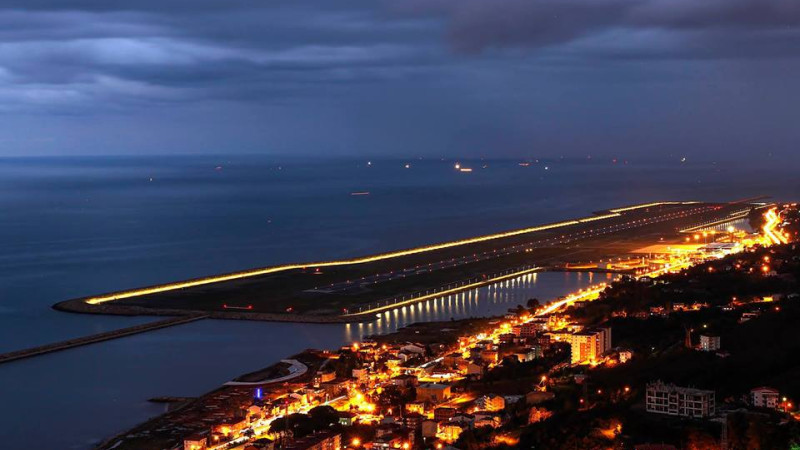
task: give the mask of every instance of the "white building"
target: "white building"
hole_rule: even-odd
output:
[[[648,383],[646,391],[646,408],[647,412],[685,417],[706,418],[715,414],[715,395],[713,391],[681,387],[659,381]]]
[[[750,399],[752,406],[757,407],[774,409],[778,409],[779,405],[779,392],[775,389],[767,387],[758,387],[750,390]]]
[[[715,351],[720,349],[720,337],[712,335],[700,335],[700,349],[703,351]]]

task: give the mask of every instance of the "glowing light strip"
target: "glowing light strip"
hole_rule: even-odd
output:
[[[601,284],[600,286],[583,292],[579,294],[573,294],[561,300],[549,303],[543,310],[536,314],[536,318],[547,315],[563,307],[576,302],[577,301],[599,295],[608,286],[605,284]]]
[[[250,277],[270,274],[278,272],[311,267],[326,267],[367,263],[470,244],[511,237],[534,232],[549,230],[596,220],[620,216],[619,212],[659,205],[688,204],[694,204],[699,202],[657,202],[643,205],[611,210],[612,214],[597,217],[589,217],[581,219],[564,221],[550,224],[460,240],[358,258],[341,260],[290,264],[270,267],[178,282],[107,294],[85,299],[86,303],[95,305],[111,301],[169,291]]]
[[[356,313],[345,314],[345,316],[357,316],[365,314],[370,314],[393,309],[410,304],[430,299],[444,296],[479,287],[512,278],[542,270],[542,268],[536,268],[528,269],[501,276],[461,286],[447,290],[414,298],[401,302],[374,308]]]
[[[618,213],[611,213],[613,214],[609,214],[597,216],[581,219],[577,219],[578,222],[582,223],[586,223],[610,218],[622,216]]]
[[[612,209],[609,210],[610,212],[617,213],[625,212],[633,210],[645,208],[654,206],[669,205],[683,205],[696,204],[700,202],[694,201],[683,202],[669,201],[664,202],[656,202],[645,204],[635,205],[627,207]]]

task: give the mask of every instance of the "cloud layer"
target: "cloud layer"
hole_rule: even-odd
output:
[[[717,79],[727,89],[738,89],[756,79],[776,79],[797,92],[793,81],[800,51],[800,2],[790,0],[506,0],[305,1],[187,0],[122,2],[90,0],[0,0],[0,114],[8,118],[0,128],[0,137],[20,144],[10,151],[21,152],[26,138],[17,136],[20,124],[28,124],[31,136],[41,133],[42,122],[59,138],[78,143],[87,130],[66,117],[126,117],[127,123],[145,122],[158,114],[188,123],[204,111],[225,111],[229,118],[258,112],[280,118],[282,129],[272,130],[268,125],[242,133],[254,140],[275,136],[280,148],[288,147],[287,123],[302,128],[313,122],[321,129],[349,136],[351,145],[358,135],[370,137],[371,130],[340,130],[365,120],[377,130],[405,130],[404,120],[443,121],[440,129],[418,131],[423,148],[452,148],[467,140],[463,123],[482,123],[473,141],[498,142],[519,149],[533,141],[554,142],[546,132],[583,127],[583,111],[542,110],[519,99],[559,105],[575,101],[569,90],[585,91],[605,86],[607,101],[620,92],[608,84],[627,79],[642,83],[670,83],[669,88],[688,95],[712,73],[736,72]],[[427,117],[399,117],[413,98]],[[528,131],[514,123],[521,112],[537,119]],[[176,141],[168,134],[155,134],[147,144]],[[777,95],[774,84],[758,92],[767,98]],[[562,115],[557,122],[543,124],[554,111]],[[666,100],[649,91],[655,104]],[[230,130],[220,125],[220,135]],[[376,111],[385,119],[377,122]]]
[[[407,13],[419,15],[434,14],[446,19],[451,44],[457,49],[468,52],[478,52],[489,48],[518,47],[536,48],[563,44],[613,30],[626,30],[633,33],[645,30],[686,34],[685,50],[690,51],[692,46],[704,44],[703,34],[730,38],[733,47],[742,35],[757,39],[762,34],[770,35],[772,45],[775,40],[784,39],[784,44],[796,44],[800,22],[800,3],[790,0],[711,0],[699,2],[688,0],[504,0],[412,0],[402,3],[398,9]]]

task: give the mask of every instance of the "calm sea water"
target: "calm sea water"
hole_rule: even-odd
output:
[[[462,161],[473,173],[454,172],[453,161],[403,160],[302,160],[289,158],[201,157],[0,159],[0,352],[141,323],[152,319],[76,315],[52,311],[49,306],[60,300],[101,292],[288,261],[335,258],[387,250],[581,216],[603,208],[662,199],[727,200],[765,194],[790,200],[800,189],[791,169],[775,170],[707,165],[545,161],[521,168],[516,161]],[[196,395],[248,370],[259,368],[307,347],[332,347],[366,334],[389,331],[404,323],[500,313],[532,296],[549,299],[587,284],[587,275],[540,274],[535,278],[438,300],[418,310],[399,311],[381,323],[358,326],[255,323],[205,321],[0,366],[0,442],[17,449],[34,439],[55,448],[83,448],[161,411],[145,399],[159,395]],[[354,191],[370,191],[369,196],[350,196]]]

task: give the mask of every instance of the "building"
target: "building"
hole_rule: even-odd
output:
[[[473,425],[476,428],[481,428],[486,427],[497,428],[502,425],[502,421],[499,416],[494,414],[476,413]]]
[[[455,408],[444,407],[434,408],[434,420],[438,422],[439,421],[448,421],[456,415],[457,411]]]
[[[357,418],[357,414],[347,411],[339,411],[338,414],[339,419],[338,421],[340,425],[345,426],[352,426]]]
[[[461,365],[464,361],[461,353],[451,353],[444,357],[442,362],[445,366],[450,367],[457,367]]]
[[[325,432],[317,433],[304,437],[285,447],[286,450],[341,450],[341,433],[329,432]]]
[[[426,383],[418,386],[416,391],[417,401],[430,402],[437,403],[442,402],[451,396],[451,388],[449,385],[434,383]]]
[[[425,354],[425,347],[419,344],[408,344],[406,345],[401,347],[400,350],[403,351],[421,356]]]
[[[711,391],[677,386],[657,381],[648,384],[646,390],[646,412],[693,418],[706,418],[715,415],[715,393]]]
[[[752,406],[756,407],[774,409],[778,409],[779,405],[779,392],[775,389],[767,387],[758,387],[750,390],[750,401]]]
[[[411,387],[416,385],[418,380],[416,376],[407,374],[399,375],[391,379],[391,383],[396,386],[404,388]]]
[[[541,348],[539,345],[526,348],[524,348],[514,353],[514,354],[520,362],[528,362],[543,356]]]
[[[497,350],[491,349],[485,349],[480,352],[480,358],[484,361],[490,363],[497,363],[498,359],[498,354]]]
[[[499,334],[498,339],[501,344],[508,344],[514,342],[515,338],[517,338],[517,336],[513,333],[505,333],[500,335]]]
[[[716,351],[720,349],[720,337],[713,335],[700,335],[700,350],[705,351]]]
[[[571,331],[563,330],[550,332],[546,334],[550,342],[564,342],[569,343],[571,340],[574,333]]]
[[[407,413],[403,418],[404,426],[412,430],[421,430],[422,422],[426,419],[422,414],[416,413]]]
[[[406,448],[413,448],[413,432],[409,433],[402,430],[394,430],[392,431],[378,434],[372,442],[371,445],[365,445],[365,448],[369,447],[375,450],[382,450]]]
[[[207,447],[207,437],[203,435],[195,434],[190,436],[189,436],[184,439],[183,450],[205,450]]]
[[[436,436],[440,439],[446,442],[451,443],[457,441],[460,435],[464,430],[464,426],[458,424],[452,423],[440,423],[438,429]]]
[[[475,416],[471,414],[465,413],[458,413],[454,417],[450,419],[450,422],[458,424],[463,426],[467,428],[473,428],[475,420]]]
[[[526,338],[531,338],[536,336],[538,332],[546,327],[540,322],[527,322],[513,327],[512,331],[516,336]]]
[[[328,371],[324,372],[316,372],[314,379],[314,386],[319,387],[323,383],[329,382],[336,379],[336,375],[335,371]]]
[[[479,377],[483,376],[486,370],[484,365],[475,363],[473,362],[469,362],[466,368],[466,374]]]
[[[503,397],[492,394],[480,397],[476,401],[476,407],[481,411],[499,411],[505,409],[505,401]]]
[[[598,328],[581,331],[570,335],[568,339],[571,346],[571,364],[589,364],[600,360],[602,355],[611,349],[611,328]]]
[[[431,420],[424,420],[422,423],[422,433],[421,433],[424,438],[430,438],[435,437],[438,431],[438,422]]]
[[[405,404],[406,411],[409,413],[416,413],[423,414],[425,410],[425,407],[424,402],[410,402]]]
[[[212,432],[223,436],[226,438],[231,438],[238,437],[241,432],[248,426],[246,419],[227,419],[217,424],[212,427]]]

